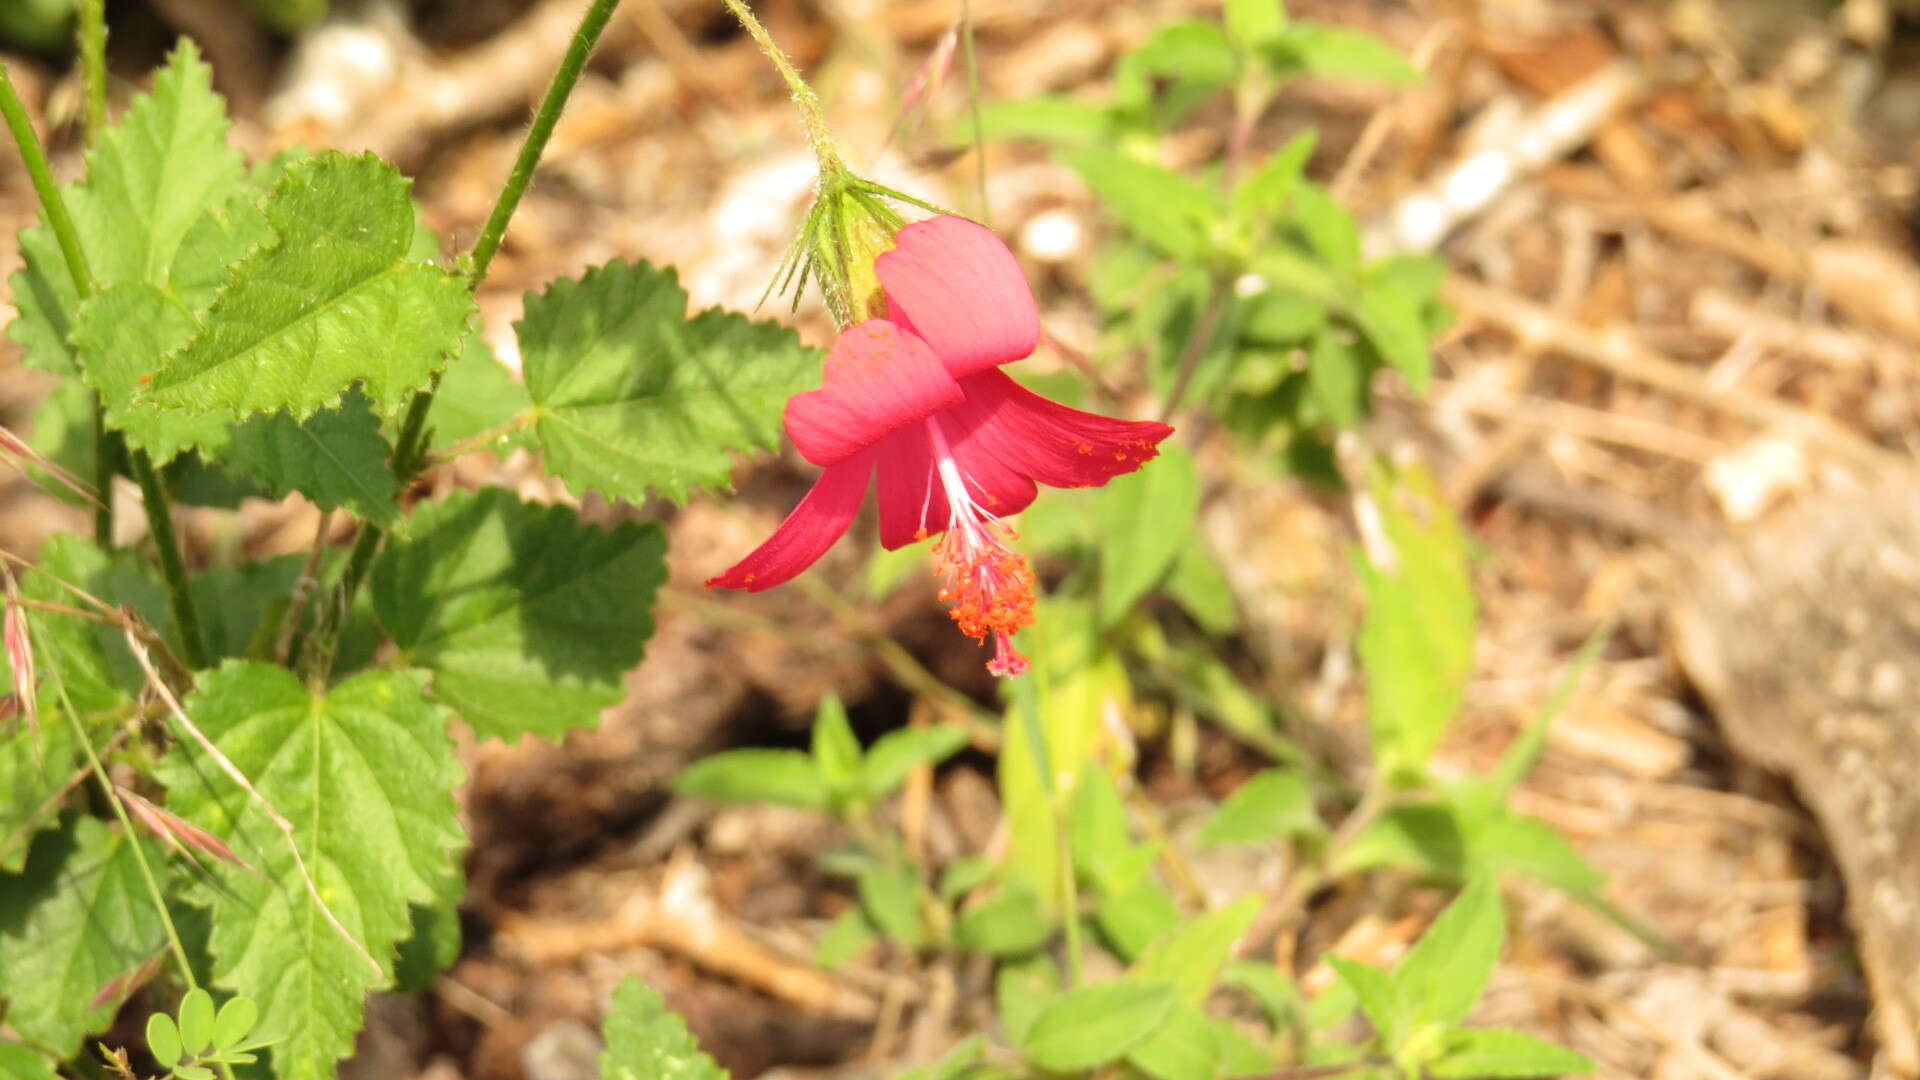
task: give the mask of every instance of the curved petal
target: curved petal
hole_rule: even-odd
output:
[[[1055,487],[1101,486],[1115,476],[1135,470],[1158,454],[1157,445],[1175,430],[1158,422],[1121,420],[1068,407],[1031,392],[998,370],[976,374],[960,381],[968,399],[944,415],[969,431],[968,441],[1036,481]]]
[[[817,560],[842,536],[857,513],[866,493],[873,466],[873,454],[863,453],[825,469],[804,498],[766,541],[726,572],[706,580],[707,587],[734,588],[757,592],[791,580]]]
[[[785,426],[802,455],[817,465],[830,466],[879,441],[888,434],[964,399],[958,385],[925,343],[886,319],[872,319],[849,328],[841,334],[826,358],[822,388],[793,395],[785,409]]]
[[[895,247],[877,257],[875,268],[889,300],[889,319],[904,324],[925,341],[956,379],[1031,355],[1039,339],[1039,320],[1033,295],[1012,253],[993,232],[967,219],[944,215],[905,226],[896,233]]]
[[[885,549],[896,550],[944,530],[951,512],[936,473],[929,437],[923,427],[917,426],[893,433],[876,447],[877,466],[876,487],[880,540]]]

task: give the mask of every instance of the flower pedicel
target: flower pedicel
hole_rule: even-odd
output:
[[[1032,354],[1039,337],[1038,310],[1012,253],[991,231],[967,219],[944,215],[904,226],[874,264],[888,314],[847,327],[827,354],[821,389],[796,394],[785,407],[785,426],[803,457],[825,469],[808,494],[763,544],[707,585],[759,591],[791,580],[825,553],[852,523],[871,482],[876,483],[881,543],[890,550],[945,532],[934,548],[946,578],[940,596],[960,630],[977,640],[995,639],[990,672],[1009,677],[1028,668],[1010,638],[1033,620],[1034,576],[1024,556],[1008,547],[1012,532],[1001,520],[1032,503],[1038,486],[1096,487],[1151,460],[1173,428],[1161,423],[1115,419],[1063,406],[1023,388],[998,368]]]

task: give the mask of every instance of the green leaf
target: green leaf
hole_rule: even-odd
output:
[[[1219,1049],[1212,1025],[1196,1004],[1181,1002],[1175,1006],[1162,1023],[1127,1053],[1127,1061],[1156,1080],[1213,1080],[1219,1060]]]
[[[140,871],[138,857],[127,835],[90,817],[74,817],[58,832],[43,832],[34,841],[23,874],[0,883],[0,897],[0,997],[8,1001],[7,1021],[21,1037],[64,1055],[71,1055],[86,1034],[106,1029],[125,995],[97,1005],[89,1004],[109,982],[137,967],[164,944],[162,927]],[[159,871],[165,867],[156,853],[147,856]]]
[[[931,1063],[910,1069],[896,1075],[892,1080],[958,1080],[973,1069],[986,1047],[985,1037],[976,1034],[958,1042],[937,1060]]]
[[[28,614],[40,680],[39,698],[42,710],[70,708],[90,723],[125,709],[146,683],[118,628],[89,619],[34,610]],[[130,604],[152,624],[165,628],[171,623],[163,590],[129,554],[110,559],[89,541],[70,535],[55,535],[41,549],[39,567],[23,579],[22,594],[31,599],[73,607],[76,597],[61,582],[84,589],[107,604]]]
[[[1394,565],[1361,565],[1368,607],[1358,640],[1358,652],[1369,681],[1368,711],[1376,760],[1391,775],[1421,770],[1458,710],[1472,669],[1475,628],[1475,607],[1460,528],[1427,473],[1408,469],[1395,484],[1382,477],[1372,495],[1393,554]]]
[[[220,1009],[214,1023],[212,1042],[215,1049],[225,1051],[240,1046],[258,1023],[259,1008],[249,997],[237,996],[228,1000]]]
[[[1099,620],[1102,627],[1113,627],[1161,580],[1188,542],[1200,497],[1200,482],[1191,458],[1182,447],[1163,446],[1158,460],[1137,471],[1110,480],[1100,500]]]
[[[180,1004],[178,1014],[179,1037],[183,1050],[190,1055],[198,1057],[212,1047],[215,1012],[211,996],[203,987],[187,991]]]
[[[1325,422],[1336,429],[1354,428],[1366,411],[1368,386],[1367,373],[1362,357],[1331,329],[1324,328],[1314,335],[1308,350],[1308,394]]]
[[[1312,128],[1298,133],[1239,181],[1234,190],[1234,209],[1242,220],[1257,227],[1289,204],[1299,187],[1307,164],[1317,146],[1317,134]],[[1271,0],[1250,0],[1254,3],[1267,2]]]
[[[1226,0],[1224,7],[1224,20],[1228,36],[1239,50],[1247,50],[1264,44],[1278,37],[1286,26],[1287,16],[1280,0]]]
[[[158,406],[194,411],[272,412],[284,408],[300,419],[335,400],[357,379],[382,413],[395,413],[406,394],[424,386],[465,332],[474,304],[462,281],[438,268],[410,260],[415,214],[406,179],[378,157],[327,152],[290,165],[262,207],[277,242],[248,256],[235,266],[233,280],[208,309],[203,332],[175,354],[149,384],[146,397]]]
[[[1386,364],[1401,372],[1414,394],[1424,394],[1431,379],[1431,361],[1425,317],[1417,300],[1395,285],[1382,282],[1367,287],[1351,305],[1350,316]]]
[[[0,1080],[58,1080],[55,1064],[52,1060],[26,1047],[15,1043],[0,1041]]]
[[[816,946],[814,961],[820,966],[830,969],[838,967],[866,951],[878,937],[878,930],[860,907],[847,908],[837,916]]]
[[[561,280],[526,298],[525,318],[517,324],[526,386],[535,408],[537,438],[550,468],[577,495],[592,490],[638,503],[652,490],[681,503],[692,486],[727,486],[735,453],[776,446],[785,400],[818,380],[818,353],[800,346],[792,331],[713,308],[688,319],[686,297],[673,270],[614,262],[588,271],[579,281]]]
[[[1079,987],[1053,998],[1035,1017],[1021,1045],[1031,1065],[1052,1072],[1077,1072],[1118,1060],[1149,1035],[1172,1011],[1178,999],[1172,987],[1162,984],[1145,984],[1130,980]]]
[[[226,144],[228,124],[222,99],[212,91],[210,71],[190,39],[182,38],[148,94],[137,97],[118,121],[103,131],[98,146],[88,156],[87,179],[66,197],[97,283],[143,282],[166,285],[182,242],[203,214],[222,203],[244,178],[244,165],[238,152]]]
[[[145,1033],[148,1050],[158,1064],[169,1070],[178,1064],[184,1055],[184,1041],[173,1018],[165,1012],[156,1012],[148,1017]]]
[[[964,728],[954,724],[935,724],[896,729],[882,736],[869,748],[861,766],[861,783],[870,798],[880,798],[894,790],[914,768],[924,764],[938,765],[967,745],[968,737]]]
[[[530,423],[530,401],[526,389],[496,357],[478,333],[469,335],[444,372],[427,417],[433,450],[444,452],[454,446],[518,421]],[[517,428],[502,435],[486,449],[506,450],[527,442],[526,431]]]
[[[1132,58],[1142,71],[1153,75],[1178,79],[1207,86],[1222,86],[1234,79],[1240,63],[1220,25],[1203,19],[1171,23],[1156,30],[1132,52]]]
[[[190,578],[190,590],[200,619],[203,640],[211,655],[218,659],[246,657],[264,658],[271,653],[256,647],[272,643],[305,560],[304,556],[289,555],[274,559],[211,569]]]
[[[89,384],[99,391],[110,424],[123,432],[130,446],[147,452],[156,465],[163,465],[187,449],[199,448],[218,456],[228,441],[231,416],[219,410],[193,414],[158,409],[140,399],[141,390],[162,370],[170,353],[189,342],[200,329],[192,312],[156,287],[139,281],[114,286],[85,300],[77,309],[72,339]]]
[[[1239,617],[1232,588],[1217,562],[1199,538],[1195,537],[1181,548],[1162,586],[1165,593],[1180,604],[1205,632],[1223,637],[1239,627]]]
[[[1503,907],[1494,877],[1484,874],[1471,880],[1464,891],[1443,911],[1395,969],[1392,978],[1402,1000],[1408,1004],[1411,1021],[1416,1027],[1431,1024],[1455,1025],[1465,1018],[1490,978],[1498,958],[1505,931]]]
[[[1149,982],[1163,981],[1172,986],[1181,1001],[1197,1007],[1204,1002],[1223,966],[1232,957],[1235,946],[1251,925],[1261,906],[1259,896],[1247,895],[1227,906],[1190,919],[1154,942],[1133,966],[1128,977]]]
[[[1125,892],[1102,896],[1096,908],[1095,917],[1102,933],[1122,959],[1131,960],[1143,955],[1152,943],[1172,932],[1180,925],[1181,917],[1168,890],[1152,875],[1143,875]]]
[[[50,228],[38,225],[20,230],[16,238],[24,266],[8,278],[16,315],[7,326],[7,336],[22,348],[24,365],[61,376],[75,375],[79,369],[69,340],[74,312],[79,303],[78,292],[69,273],[62,252]],[[70,196],[72,184],[61,189]]]
[[[395,990],[401,993],[419,992],[432,985],[440,973],[453,965],[459,957],[464,942],[458,907],[459,897],[465,886],[464,875],[455,875],[442,884],[439,897],[432,905],[413,904],[409,905],[410,934],[400,945],[395,963]]]
[[[985,103],[980,108],[981,133],[988,139],[1029,139],[1052,143],[1084,143],[1101,141],[1111,133],[1112,121],[1109,109],[1098,104],[1057,95],[1046,95],[1017,101]],[[955,124],[951,137],[956,141],[971,141],[973,124],[969,118]]]
[[[1104,894],[1125,892],[1142,875],[1147,860],[1132,857],[1136,849],[1131,840],[1126,811],[1110,775],[1103,768],[1091,768],[1084,771],[1075,787],[1069,817],[1070,846],[1077,873]]]
[[[1448,1031],[1443,1052],[1424,1066],[1427,1074],[1442,1080],[1504,1080],[1508,1078],[1553,1077],[1594,1072],[1595,1065],[1583,1055],[1558,1045],[1518,1031],[1494,1028]]]
[[[293,837],[318,892],[358,946],[343,939],[314,902],[286,836],[193,740],[185,740],[158,766],[171,810],[225,840],[257,873],[219,862],[194,899],[212,913],[213,982],[256,999],[264,1027],[283,1036],[271,1051],[276,1075],[292,1080],[322,1080],[352,1049],[366,991],[391,985],[395,948],[410,932],[409,905],[431,902],[440,884],[457,871],[463,838],[452,791],[462,780],[442,711],[426,697],[424,673],[387,670],[355,676],[322,696],[287,671],[267,664],[233,661],[201,676],[185,707],[202,731],[294,828]]]
[[[830,694],[819,703],[812,732],[811,745],[812,758],[816,770],[829,789],[839,796],[854,794],[856,783],[860,776],[862,752],[860,745],[852,730],[845,708],[836,696]]]
[[[1342,275],[1356,275],[1361,265],[1361,242],[1358,227],[1352,215],[1330,196],[1325,188],[1307,181],[1298,181],[1293,185],[1292,200],[1295,222],[1311,248],[1333,270]]]
[[[1218,213],[1217,196],[1198,182],[1166,168],[1102,146],[1086,146],[1062,152],[1061,160],[1078,174],[1123,227],[1170,257],[1189,261],[1200,256],[1209,245],[1208,232]]]
[[[1543,702],[1530,723],[1518,733],[1492,772],[1485,777],[1485,794],[1489,801],[1503,805],[1536,763],[1544,747],[1549,728],[1613,636],[1618,624],[1609,621],[1595,630],[1582,645],[1548,698]]]
[[[1312,795],[1302,774],[1296,770],[1275,768],[1265,770],[1240,785],[1209,817],[1193,841],[1200,846],[1227,843],[1267,843],[1277,839],[1320,831],[1323,826],[1313,806]]]
[[[664,577],[664,538],[658,526],[623,523],[607,531],[581,522],[570,509],[526,505],[499,488],[472,495],[457,495],[413,513],[409,538],[390,543],[372,569],[374,611],[407,662],[430,668],[436,694],[481,735],[509,741],[529,733],[551,738],[596,722],[600,710],[621,700],[624,674],[640,661],[653,627],[651,612],[655,592]]]
[[[339,405],[319,410],[300,422],[286,411],[255,415],[234,428],[222,462],[253,476],[273,498],[299,492],[327,512],[344,507],[375,524],[388,527],[398,520],[394,479],[387,462],[392,451],[365,396],[356,388],[349,390]]]
[[[612,1008],[604,1023],[606,1049],[599,1058],[600,1080],[727,1080],[727,1073],[707,1054],[701,1050],[681,1018],[666,1007],[661,995],[630,976],[613,995]]]
[[[1054,990],[1059,977],[1053,961],[1043,953],[1013,962],[1002,962],[995,976],[995,1009],[1008,1040],[1017,1047],[1024,1044],[1036,1018],[1058,995]]]
[[[870,867],[858,874],[856,885],[866,912],[876,925],[891,938],[911,948],[918,948],[926,938],[919,905],[918,878],[912,867],[900,864],[884,864]]]
[[[1294,23],[1265,49],[1268,60],[1282,73],[1302,71],[1325,77],[1371,81],[1402,85],[1418,81],[1419,75],[1395,48],[1371,34],[1323,24],[1303,21]]]
[[[75,774],[79,749],[70,726],[60,714],[50,711],[36,727],[16,719],[0,730],[0,872],[17,873],[23,868],[36,830],[56,824],[52,812],[36,818]],[[7,666],[0,660],[0,671]]]
[[[1353,990],[1363,1011],[1378,1033],[1383,1043],[1390,1052],[1397,1050],[1410,1033],[1409,1022],[1409,1006],[1395,981],[1388,974],[1370,966],[1352,961],[1340,956],[1330,954],[1325,958],[1344,984]]]
[[[981,854],[969,854],[957,858],[942,871],[936,892],[942,901],[952,903],[984,884],[994,876],[996,867],[991,860]]]
[[[1052,925],[1038,898],[1030,889],[1016,886],[1003,889],[991,899],[962,913],[957,921],[955,935],[960,944],[972,950],[994,956],[1016,956],[1031,953],[1045,943],[1051,934]]]
[[[81,380],[63,379],[49,389],[32,414],[26,434],[27,444],[34,452],[65,471],[69,480],[76,480],[90,490],[95,474],[95,451],[93,427],[94,392]],[[66,481],[55,477],[51,471],[29,463],[23,463],[32,482],[41,490],[73,505],[92,507]],[[126,471],[115,462],[116,471]]]
[[[1298,986],[1271,962],[1248,960],[1231,960],[1222,970],[1220,982],[1224,985],[1238,988],[1247,992],[1257,1001],[1270,1026],[1279,1031],[1292,1027],[1305,1007],[1305,1001]]]
[[[792,749],[748,748],[710,755],[692,763],[673,777],[672,787],[677,793],[723,802],[770,802],[824,811],[830,803],[830,791],[811,756]]]

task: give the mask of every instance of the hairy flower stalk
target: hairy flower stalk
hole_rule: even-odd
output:
[[[791,579],[823,555],[849,527],[871,486],[876,491],[881,545],[892,550],[944,532],[935,549],[945,579],[940,595],[961,631],[984,643],[991,634],[994,651],[987,668],[996,675],[1017,675],[1028,667],[1012,637],[1033,621],[1035,578],[1004,519],[1031,504],[1039,486],[1096,487],[1149,461],[1172,429],[1161,423],[1120,420],[1066,407],[1027,390],[998,369],[1033,353],[1039,339],[1039,312],[1011,251],[989,230],[963,218],[941,215],[900,228],[871,264],[880,288],[869,309],[886,312],[846,327],[827,356],[821,388],[797,394],[786,405],[785,426],[802,456],[825,469],[809,493],[766,542],[707,585],[760,591]]]

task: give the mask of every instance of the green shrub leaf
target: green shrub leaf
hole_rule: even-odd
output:
[[[76,816],[59,831],[41,833],[34,842],[22,875],[0,893],[0,996],[9,1002],[7,1021],[21,1037],[65,1055],[73,1052],[85,1035],[106,1029],[120,1006],[123,995],[97,1005],[90,1003],[113,979],[136,968],[163,945],[165,938],[128,835],[93,818]],[[150,852],[148,861],[158,863],[158,855]]]
[[[627,979],[616,992],[604,1026],[606,1048],[599,1058],[600,1080],[727,1080],[727,1073],[698,1046],[682,1019],[666,1007],[660,995],[634,978]]]
[[[1425,1065],[1426,1074],[1444,1080],[1507,1080],[1511,1078],[1556,1077],[1594,1072],[1595,1065],[1582,1054],[1516,1030],[1496,1029],[1457,1030],[1448,1033],[1442,1055]]]
[[[456,871],[463,837],[452,792],[462,778],[441,710],[426,698],[424,673],[393,670],[363,673],[319,695],[281,667],[235,660],[202,676],[185,706],[199,728],[294,828],[292,839],[327,906],[358,945],[343,939],[311,896],[287,839],[259,804],[243,793],[193,739],[185,739],[158,767],[171,810],[223,839],[257,874],[223,863],[213,864],[213,880],[194,897],[211,911],[214,982],[255,999],[264,1028],[283,1037],[271,1048],[275,1074],[288,1080],[323,1080],[352,1049],[366,991],[391,985],[395,947],[410,933],[409,904],[432,901],[437,884]]]
[[[721,802],[771,802],[811,809],[826,810],[831,800],[830,791],[811,756],[791,749],[750,748],[709,755],[689,765],[674,777],[672,787],[676,792]]]
[[[652,491],[680,503],[693,486],[726,486],[732,465],[731,453],[776,446],[784,401],[818,380],[818,353],[801,347],[792,331],[713,308],[688,319],[687,298],[672,270],[616,262],[589,271],[578,281],[562,280],[526,299],[525,319],[517,325],[527,390],[535,406],[535,432],[550,469],[577,495],[590,490],[639,503]]]
[[[664,577],[664,538],[658,527],[622,524],[608,531],[581,522],[570,509],[523,504],[506,491],[491,488],[474,495],[458,495],[414,513],[408,538],[391,543],[374,566],[371,585],[376,616],[410,663],[431,669],[435,693],[482,736],[511,740],[530,733],[552,738],[597,722],[599,711],[622,698],[624,674],[640,660],[652,628],[653,595]]]
[[[392,166],[371,155],[351,156],[329,151],[289,165],[265,201],[262,212],[277,241],[236,264],[232,281],[209,308],[202,333],[173,355],[148,386],[147,396],[155,405],[192,411],[272,412],[285,408],[301,419],[333,401],[357,379],[382,413],[394,413],[407,393],[424,386],[464,335],[474,305],[461,280],[408,257],[416,227],[408,183]]]
[[[1150,1035],[1168,1016],[1178,1000],[1174,988],[1165,984],[1148,984],[1127,980],[1083,986],[1055,997],[1039,1011],[1025,1035],[1022,1047],[1031,1064],[1051,1072],[1078,1072],[1116,1060]]]
[[[341,402],[297,421],[288,411],[254,415],[234,428],[222,462],[253,477],[274,498],[297,491],[325,511],[347,507],[363,518],[386,527],[398,520],[394,479],[387,462],[392,450],[368,401],[357,389],[350,390]]]

